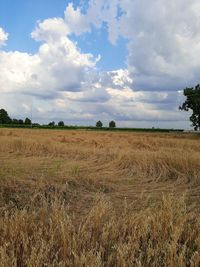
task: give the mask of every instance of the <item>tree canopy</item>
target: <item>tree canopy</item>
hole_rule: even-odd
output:
[[[115,121],[110,121],[109,124],[109,128],[115,128],[116,126],[116,125]]]
[[[199,84],[194,87],[184,89],[183,93],[186,98],[185,102],[178,108],[181,110],[187,111],[191,110],[192,111],[192,115],[190,117],[190,121],[192,122],[192,126],[193,126],[195,130],[200,130],[200,86]]]
[[[97,121],[96,126],[96,127],[100,128],[103,127],[103,123],[101,121]]]
[[[58,124],[59,127],[63,127],[64,126],[64,122],[63,121],[59,121]]]
[[[32,123],[30,119],[28,118],[26,118],[24,122],[26,125],[31,125]]]
[[[48,124],[50,126],[55,126],[55,122],[53,121]]]
[[[0,109],[0,124],[10,124],[12,121],[10,117],[8,115],[7,111],[3,109]]]

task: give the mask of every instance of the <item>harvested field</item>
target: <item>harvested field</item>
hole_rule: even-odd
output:
[[[181,266],[200,266],[200,139],[199,135],[177,133],[138,133],[75,131],[12,129],[0,129],[0,266],[4,267],[17,266],[23,267],[56,266]]]

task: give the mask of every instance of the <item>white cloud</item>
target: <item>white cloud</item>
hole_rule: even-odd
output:
[[[0,26],[0,47],[5,45],[7,40],[8,40],[8,33],[6,33]]]
[[[200,48],[200,18],[199,13],[200,7],[199,0],[176,0],[172,1],[160,0],[155,1],[143,0],[90,0],[87,10],[82,14],[80,9],[75,10],[72,5],[68,7],[65,14],[69,17],[68,25],[73,28],[74,32],[79,34],[91,30],[92,25],[97,28],[101,28],[104,22],[107,26],[110,42],[114,44],[120,36],[128,39],[128,50],[127,61],[130,78],[134,80],[134,90],[177,90],[188,85],[192,85],[199,82],[200,62],[199,64]]]
[[[120,86],[120,88],[129,88],[133,83],[133,79],[130,78],[130,74],[128,70],[126,70],[120,69],[116,71],[112,71],[108,73],[111,77],[112,81],[115,86]]]
[[[199,5],[199,0],[176,0],[172,2],[161,0],[157,1],[139,0],[126,0],[119,3],[124,12],[119,21],[120,34],[129,39],[128,49],[129,53],[127,59],[128,65],[134,79],[134,85],[136,89],[155,90],[160,90],[164,89],[175,90],[180,89],[188,85],[193,85],[199,81],[200,63],[198,59],[200,55],[200,31],[199,33],[200,19],[198,11]]]
[[[62,18],[49,18],[51,19],[47,19],[41,22],[39,21],[35,30],[31,33],[31,37],[37,41],[42,41],[54,43],[56,39],[57,40],[58,40],[63,37],[70,33],[69,27],[68,26],[64,21]]]
[[[78,35],[84,32],[90,31],[90,23],[87,16],[83,15],[81,12],[80,8],[78,8],[75,10],[72,3],[70,3],[67,7],[65,11],[65,21],[68,26],[69,24],[70,31]]]
[[[119,5],[119,0],[114,0],[110,1],[104,0],[90,0],[88,4],[88,8],[85,13],[82,13],[80,7],[75,9],[72,3],[68,5],[65,11],[65,20],[71,32],[75,33],[75,34],[79,35],[86,32],[90,32],[93,26],[99,30],[102,26],[104,21],[107,25],[108,35],[109,41],[114,44],[116,43],[118,36],[118,24],[116,23],[118,19],[118,14],[117,16]]]
[[[43,42],[39,48],[38,52],[36,54],[32,55],[25,53],[17,52],[10,52],[0,51],[0,67],[2,71],[0,73],[0,79],[1,83],[0,88],[1,92],[15,92],[36,95],[43,97],[53,97],[61,91],[80,91],[82,86],[87,77],[89,69],[95,69],[96,59],[90,54],[81,53],[76,44],[71,41],[66,35],[67,33],[65,25],[63,25],[61,19],[49,19],[39,23],[36,29],[32,33],[32,37]]]

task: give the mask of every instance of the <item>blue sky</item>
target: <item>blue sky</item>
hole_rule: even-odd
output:
[[[46,0],[0,0],[0,7],[0,75],[0,105],[8,110],[11,115],[17,117],[24,117],[30,115],[30,107],[33,106],[33,119],[42,122],[61,119],[70,124],[92,125],[99,119],[107,123],[112,119],[116,120],[119,126],[142,127],[150,127],[189,128],[188,114],[179,111],[178,107],[184,99],[181,90],[187,86],[193,86],[199,82],[200,64],[198,59],[200,55],[200,33],[199,29],[200,21],[199,15],[200,5],[198,0],[174,0],[172,4],[164,0],[160,0],[153,2],[146,0],[90,0],[86,1]]]
[[[10,37],[7,43],[6,50],[16,50],[28,52],[33,53],[31,52],[36,52],[37,48],[38,48],[38,44],[31,39],[30,34],[34,28],[38,20],[42,20],[51,17],[62,16],[65,8],[66,8],[66,0],[61,0],[57,1],[53,0],[43,0],[39,1],[29,0],[0,0],[0,25],[9,33]]]
[[[8,32],[10,36],[5,49],[7,51],[18,51],[30,53],[36,53],[40,44],[36,42],[31,38],[30,34],[36,26],[36,22],[44,20],[53,17],[63,17],[64,11],[69,2],[73,2],[74,7],[81,5],[83,12],[85,12],[86,3],[82,4],[79,0],[75,1],[57,0],[17,0],[0,0],[0,25]],[[78,43],[80,49],[85,53],[90,52],[97,56],[101,53],[102,59],[97,65],[98,68],[104,70],[111,70],[126,67],[126,41],[124,38],[120,38],[114,45],[107,41],[107,36],[108,34],[105,28],[97,30],[94,30],[90,33],[80,36],[71,36],[71,39]]]

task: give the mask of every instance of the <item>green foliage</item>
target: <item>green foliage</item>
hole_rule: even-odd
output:
[[[53,121],[49,123],[48,126],[55,126],[55,122]]]
[[[181,110],[187,111],[192,110],[193,113],[192,114],[190,117],[190,121],[192,122],[192,125],[196,131],[197,130],[200,129],[200,86],[199,84],[194,87],[189,88],[185,88],[183,93],[186,98],[185,102],[178,108]]]
[[[32,127],[35,127],[38,128],[42,126],[38,123],[32,123]]]
[[[25,122],[21,119],[19,119],[18,123],[21,125],[25,124],[23,123]]]
[[[64,126],[64,122],[63,121],[59,121],[58,124],[59,127],[63,127]]]
[[[116,125],[115,121],[110,121],[109,124],[109,128],[115,128],[116,126]]]
[[[96,127],[101,128],[103,127],[103,123],[99,120],[98,122],[97,120]]]
[[[31,120],[28,118],[25,119],[25,124],[27,125],[31,125]]]
[[[12,124],[16,125],[20,123],[19,122],[18,119],[13,119],[12,122]]]
[[[12,121],[10,117],[8,115],[7,111],[3,109],[0,109],[0,124],[10,124]]]

